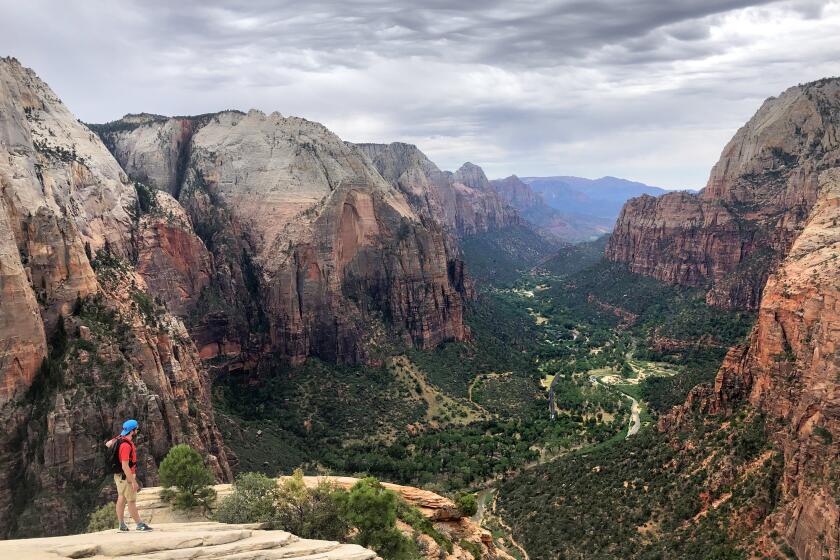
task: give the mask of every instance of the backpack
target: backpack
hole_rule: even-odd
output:
[[[117,437],[116,440],[109,450],[110,452],[110,462],[111,472],[114,474],[123,474],[122,464],[119,458],[119,450],[121,445],[125,443],[132,445],[130,441],[122,437]],[[134,463],[129,459],[129,467],[133,467]]]

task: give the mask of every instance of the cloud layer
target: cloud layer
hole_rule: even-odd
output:
[[[323,122],[343,138],[355,141],[403,141],[415,143],[445,169],[467,160],[481,164],[492,176],[570,174],[594,177],[611,174],[669,187],[701,187],[726,141],[766,98],[794,84],[840,73],[840,1],[650,0],[470,1],[461,8],[442,0],[421,2],[357,0],[297,2],[260,0],[206,1],[27,0],[0,0],[0,54],[15,56],[45,79],[80,118],[91,123],[112,120],[128,112],[195,114],[228,108],[274,110]]]

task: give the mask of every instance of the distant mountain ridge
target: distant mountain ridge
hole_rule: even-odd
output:
[[[645,194],[656,196],[669,192],[664,189],[629,180],[608,176],[596,180],[570,176],[534,177],[521,178],[514,175],[503,179],[490,180],[491,187],[509,204],[521,212],[523,217],[543,233],[569,242],[591,241],[612,230],[624,203],[631,198]]]
[[[522,177],[522,181],[530,186],[536,192],[542,194],[545,201],[549,206],[568,213],[577,213],[602,218],[609,218],[614,222],[625,201],[633,197],[645,194],[656,196],[667,193],[666,189],[612,176],[607,176],[596,179],[590,179],[572,176],[553,176],[549,177]]]

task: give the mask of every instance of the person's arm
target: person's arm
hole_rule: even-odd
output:
[[[128,482],[135,483],[135,473],[132,472],[128,460],[122,460],[121,463],[124,474]]]

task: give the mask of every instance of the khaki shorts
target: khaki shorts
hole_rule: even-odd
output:
[[[124,497],[127,502],[136,502],[137,494],[130,482],[124,479],[122,474],[114,474],[114,479],[119,497]]]

